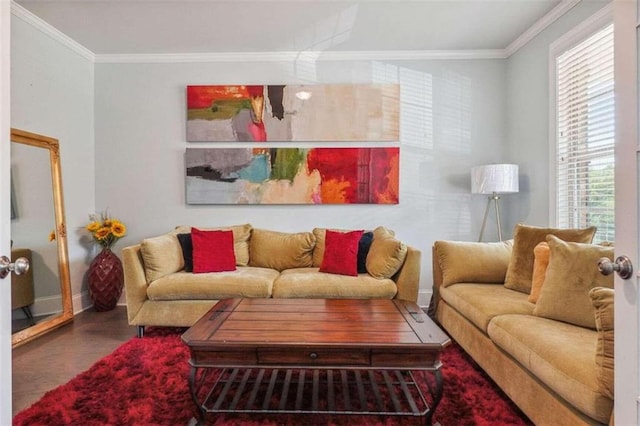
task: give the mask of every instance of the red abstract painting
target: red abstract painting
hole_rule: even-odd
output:
[[[261,147],[257,148],[187,148],[186,153],[186,195],[188,204],[397,204],[399,200],[399,148],[271,148]]]
[[[309,150],[307,159],[308,169],[319,171],[322,183],[321,188],[321,198],[323,203],[346,203],[383,204],[398,204],[399,148],[343,148],[339,149],[323,148]]]

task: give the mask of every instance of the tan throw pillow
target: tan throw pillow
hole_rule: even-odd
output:
[[[239,225],[225,227],[209,228],[204,228],[198,227],[198,229],[206,231],[222,231],[231,230],[233,234],[234,244],[234,252],[237,266],[247,266],[249,262],[249,241],[251,236],[252,226],[249,224],[245,224]],[[179,226],[175,228],[177,233],[187,233],[191,232],[191,226]]]
[[[407,254],[407,246],[399,240],[395,239],[392,233],[385,228],[380,226],[373,231],[373,240],[368,254],[366,260],[366,267],[367,271],[372,277],[381,279],[390,278],[400,269],[403,264]]]
[[[588,292],[595,287],[602,287],[613,288],[613,275],[605,276],[600,273],[597,266],[598,260],[603,257],[613,259],[614,249],[607,247],[603,247],[598,245],[566,242],[550,234],[547,238],[550,250],[550,258],[544,282],[534,311],[536,315],[594,329],[596,328],[594,310]]]
[[[327,228],[314,228],[312,231],[315,237],[316,241],[314,250],[313,255],[313,267],[320,267],[322,263],[324,257],[325,245],[325,237],[327,229],[337,232],[349,232],[354,230],[341,229]],[[391,235],[395,235],[394,231],[385,228]]]
[[[249,245],[250,256],[249,265],[252,266],[269,268],[281,271],[286,269],[311,267],[313,263],[313,252],[315,244],[315,238],[312,232],[290,233],[277,232],[259,229],[253,229]]]
[[[503,283],[511,255],[513,240],[493,243],[477,242],[441,241],[434,242],[443,279],[442,285],[445,287],[453,284],[465,282],[470,283]]]
[[[598,334],[596,353],[596,357],[598,388],[600,393],[614,400],[614,290],[607,288],[597,287],[592,289],[589,293],[595,312],[596,329]]]
[[[584,243],[591,243],[597,227],[591,227],[583,229],[565,229],[541,228],[519,224],[514,228],[514,244],[512,254],[506,276],[505,281],[505,287],[514,290],[529,294],[531,291],[534,257],[533,249],[539,243],[545,241],[546,236],[550,234],[556,236],[565,241]]]
[[[146,281],[149,283],[169,274],[174,273],[184,268],[184,261],[181,246],[175,232],[172,232],[156,237],[144,239],[141,243],[141,247],[140,251],[144,264]]]
[[[544,281],[549,261],[550,250],[547,242],[540,242],[534,249],[534,263],[532,277],[532,283],[531,292],[527,300],[532,303],[536,303]]]

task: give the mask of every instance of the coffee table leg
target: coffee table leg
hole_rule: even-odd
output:
[[[442,374],[439,367],[433,373],[435,380],[435,389],[429,388],[431,394],[433,398],[432,408],[431,406],[425,417],[425,424],[429,426],[433,424],[433,416],[442,398],[443,394],[443,379]],[[423,374],[427,374],[426,370]],[[440,425],[437,422],[436,425]]]
[[[197,395],[196,377],[198,368],[191,365],[189,377],[189,387],[192,399],[194,402],[198,411],[197,416],[192,418],[189,422],[189,426],[196,425],[204,425],[205,417],[205,409],[198,400]]]

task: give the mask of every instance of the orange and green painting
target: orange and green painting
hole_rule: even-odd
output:
[[[399,141],[399,84],[333,84],[329,85],[218,85],[186,86],[187,108],[187,121],[186,125],[187,141],[196,142],[224,141],[255,142],[282,141]]]
[[[186,204],[399,204],[399,147],[382,148],[187,148],[185,153],[186,183]]]

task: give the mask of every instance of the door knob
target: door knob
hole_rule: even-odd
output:
[[[633,270],[632,264],[629,258],[625,255],[617,257],[614,263],[609,258],[603,257],[598,262],[598,268],[600,272],[604,275],[609,275],[614,272],[618,272],[619,276],[623,279],[627,279],[631,277]]]
[[[20,275],[28,271],[30,266],[29,264],[29,260],[24,257],[19,257],[13,264],[8,257],[4,256],[0,256],[0,279],[5,278],[10,272],[14,272],[16,275]]]

